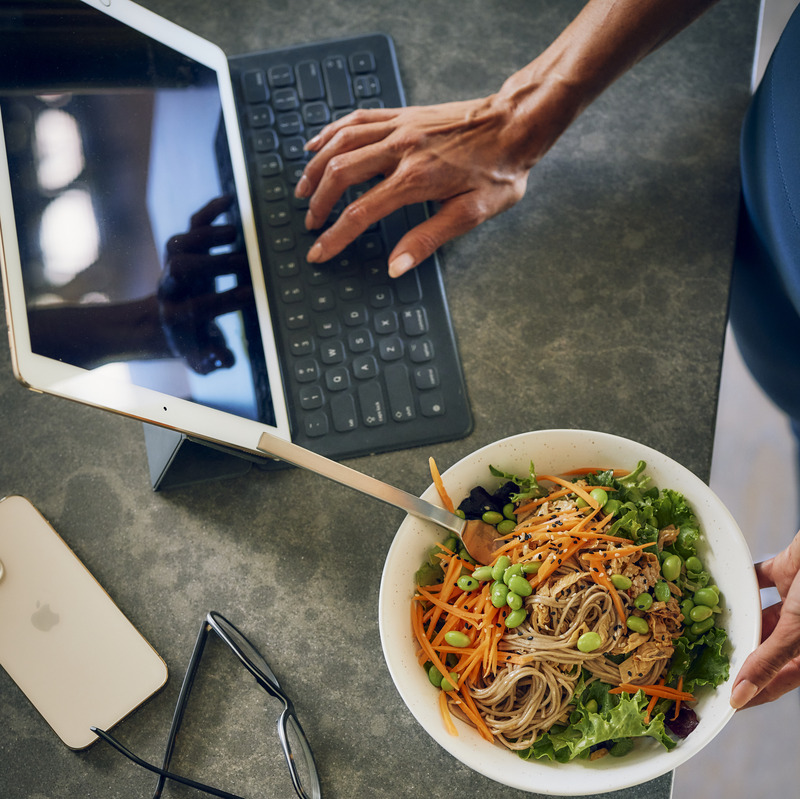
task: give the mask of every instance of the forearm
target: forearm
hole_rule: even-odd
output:
[[[510,120],[508,146],[514,155],[523,158],[531,168],[546,150],[583,110],[619,77],[702,15],[716,0],[591,0],[549,47],[525,67],[510,77],[492,100],[505,108]]]

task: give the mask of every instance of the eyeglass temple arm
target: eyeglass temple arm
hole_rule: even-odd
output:
[[[169,779],[183,784],[200,791],[225,799],[243,799],[240,796],[209,786],[158,767],[140,758],[124,746],[106,731],[92,726],[91,731],[97,735],[137,765],[158,775],[164,780]]]
[[[166,772],[170,764],[176,741],[177,734],[182,722],[188,698],[193,686],[198,667],[211,626],[206,618],[201,625],[183,681],[176,704],[167,741],[165,752],[161,768],[162,772]],[[153,795],[153,799],[160,799],[167,775],[167,773],[161,773]]]

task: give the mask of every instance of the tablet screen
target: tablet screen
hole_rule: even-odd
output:
[[[0,13],[3,57],[0,61],[0,100],[32,352],[166,394],[272,425],[275,418],[232,176],[218,83],[215,71],[81,3],[61,2],[53,4],[15,4]]]

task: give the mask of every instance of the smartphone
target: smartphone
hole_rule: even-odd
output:
[[[165,662],[130,622],[55,530],[27,499],[14,495],[0,500],[0,664],[60,738],[71,749],[83,749],[98,738],[89,728],[109,729],[165,685],[168,674]]]

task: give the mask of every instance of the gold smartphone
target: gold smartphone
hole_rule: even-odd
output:
[[[167,665],[121,611],[55,530],[27,499],[14,495],[0,500],[0,664],[65,744],[72,749],[84,749],[98,737],[89,728],[109,729],[166,684]]]

